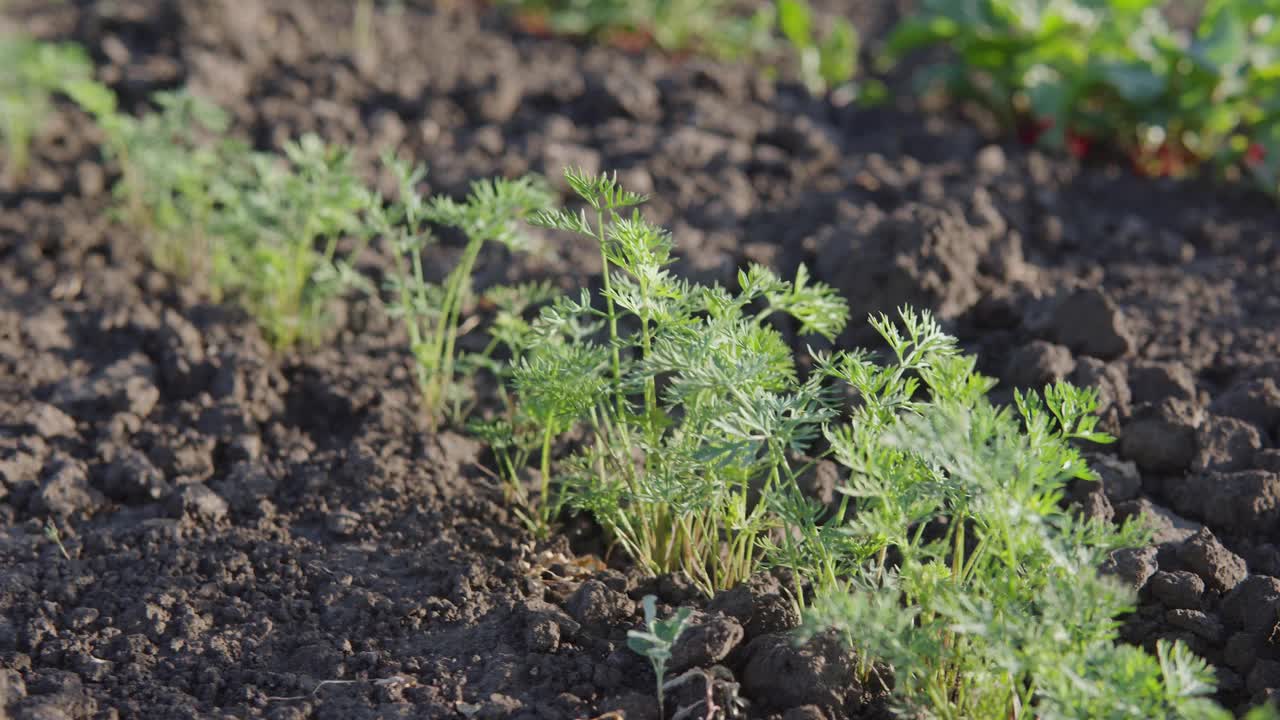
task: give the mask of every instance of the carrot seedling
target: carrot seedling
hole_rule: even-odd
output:
[[[496,243],[514,251],[525,246],[519,223],[526,214],[550,204],[550,194],[543,184],[532,178],[487,180],[473,183],[468,197],[462,202],[441,195],[428,200],[419,196],[416,187],[426,173],[388,155],[384,161],[398,179],[399,199],[392,203],[375,202],[371,229],[388,240],[396,263],[387,285],[392,298],[387,309],[402,322],[409,333],[415,376],[426,416],[434,428],[450,405],[455,406],[455,379],[462,313],[473,298],[472,274],[485,244]],[[430,224],[453,227],[461,231],[467,241],[456,264],[439,283],[432,280],[421,251],[436,239],[429,230]]]
[[[5,175],[14,181],[25,175],[30,159],[30,144],[53,108],[53,96],[58,93],[65,93],[69,85],[87,80],[92,77],[93,69],[88,57],[80,47],[73,44],[53,44],[19,36],[0,38],[0,67],[6,68],[0,75],[0,132],[6,152]]]
[[[820,386],[799,379],[788,343],[769,320],[775,312],[795,317],[802,333],[833,337],[843,328],[847,308],[828,286],[810,281],[803,269],[792,283],[757,265],[739,274],[737,292],[690,283],[671,274],[673,240],[666,231],[650,223],[635,209],[645,198],[622,188],[612,176],[590,176],[570,169],[565,176],[588,210],[552,210],[535,215],[534,223],[587,237],[599,246],[603,286],[595,297],[585,289],[577,299],[563,298],[542,310],[513,361],[509,385],[519,416],[539,438],[539,526],[550,525],[561,506],[591,513],[622,548],[647,571],[656,574],[684,569],[707,594],[739,583],[760,566],[760,539],[777,525],[768,503],[754,501],[758,490],[769,496],[793,482],[799,467],[788,456],[816,439],[831,412]],[[559,437],[577,428],[586,433],[579,450],[558,462],[553,457]]]

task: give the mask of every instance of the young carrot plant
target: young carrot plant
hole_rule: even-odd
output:
[[[106,136],[106,154],[120,165],[121,177],[114,190],[123,220],[143,232],[157,267],[193,281],[216,298],[233,297],[252,315],[277,349],[320,341],[327,327],[332,303],[346,288],[351,265],[337,253],[343,237],[355,237],[354,258],[369,238],[364,216],[371,196],[352,169],[349,151],[325,145],[317,136],[307,135],[285,145],[284,156],[252,152],[245,143],[223,138],[229,119],[218,107],[184,91],[158,93],[152,98],[160,110],[137,118],[118,112],[116,98],[106,87],[87,81],[68,88],[73,98],[97,119]]]
[[[812,94],[820,95],[839,87],[855,89],[851,83],[857,72],[858,34],[851,22],[837,15],[823,23],[828,29],[820,35],[814,32],[813,11],[809,0],[778,0],[760,5],[751,13],[742,13],[741,3],[710,0],[509,0],[529,25],[544,26],[557,34],[598,36],[619,44],[652,43],[668,51],[695,51],[722,59],[777,62],[783,54],[795,54],[801,81]],[[862,97],[879,99],[884,87],[873,81],[863,88]],[[777,72],[771,65],[767,72]]]
[[[1118,618],[1133,609],[1134,593],[1097,569],[1113,551],[1149,541],[1148,528],[1082,519],[1062,504],[1068,482],[1094,479],[1076,443],[1111,441],[1097,430],[1096,394],[1062,383],[1016,397],[1015,407],[997,408],[986,398],[993,385],[929,314],[902,310],[898,324],[883,315],[871,321],[891,350],[886,364],[864,350],[817,355],[815,372],[800,380],[788,344],[766,320],[779,311],[798,319],[801,331],[833,337],[845,323],[845,305],[824,286],[811,284],[803,271],[789,284],[759,266],[740,272],[737,292],[687,283],[669,274],[672,239],[635,210],[644,200],[611,179],[568,171],[565,176],[588,210],[546,210],[533,222],[593,239],[601,250],[602,290],[552,302],[534,322],[510,321],[501,334],[514,359],[507,370],[512,412],[483,426],[517,489],[522,460],[538,457],[540,486],[526,521],[545,530],[563,507],[589,512],[640,567],[653,574],[683,570],[706,592],[735,585],[761,566],[784,566],[794,571],[793,597],[806,614],[802,636],[835,630],[860,652],[867,682],[874,666],[892,669],[894,702],[903,716],[938,718],[1227,718],[1208,697],[1214,688],[1209,667],[1180,644],[1161,644],[1155,656],[1117,642]],[[821,437],[850,476],[835,507],[825,507],[799,493],[797,479],[810,466],[794,461]],[[562,458],[554,455],[558,437],[573,430],[574,449]],[[844,408],[832,382],[848,386],[854,401]]]
[[[591,211],[548,210],[533,217],[534,223],[586,236],[599,246],[603,285],[598,303],[585,290],[577,300],[563,298],[544,310],[530,328],[512,367],[510,385],[522,418],[537,428],[540,478],[538,523],[548,526],[561,505],[591,512],[613,538],[642,568],[655,574],[684,569],[705,592],[734,585],[759,567],[761,538],[778,524],[767,502],[755,500],[776,493],[799,472],[788,456],[816,439],[831,412],[819,384],[799,380],[788,343],[768,321],[773,313],[785,313],[798,320],[801,332],[833,337],[843,328],[847,308],[828,286],[810,282],[804,271],[791,283],[758,266],[739,274],[739,292],[689,283],[670,274],[673,245],[670,234],[646,221],[634,207],[645,201],[607,176],[592,177],[570,170],[565,178]],[[576,427],[587,433],[581,449],[557,463],[553,457],[557,437]]]
[[[1132,524],[1117,528],[1098,521],[1083,521],[1060,505],[1068,481],[1094,478],[1073,442],[1110,440],[1096,430],[1095,394],[1062,384],[1047,387],[1043,395],[1018,393],[1016,410],[994,408],[985,397],[994,382],[974,373],[974,359],[963,356],[930,316],[903,311],[901,329],[884,316],[872,322],[891,348],[892,361],[881,367],[864,352],[844,353],[820,361],[820,373],[849,384],[858,399],[847,424],[830,425],[827,434],[835,457],[848,468],[846,532],[871,542],[860,547],[860,564],[845,578],[811,572],[819,595],[807,615],[806,633],[835,628],[862,653],[894,667],[894,695],[900,712],[915,718],[1093,718],[1210,717],[1212,682],[1207,666],[1179,645],[1162,646],[1156,659],[1133,647],[1116,647],[1117,617],[1133,609],[1133,593],[1095,570],[1112,550],[1144,543],[1147,530]]]
[[[543,444],[546,428],[540,428],[531,413],[539,409],[534,406],[517,403],[510,393],[516,367],[511,360],[524,354],[539,338],[526,316],[532,309],[560,300],[560,293],[547,283],[535,283],[512,287],[500,286],[485,292],[484,300],[496,309],[488,331],[491,340],[481,352],[461,357],[467,366],[488,371],[495,379],[503,410],[495,417],[475,418],[468,423],[469,430],[487,444],[493,453],[508,501],[529,531],[539,537],[547,537],[554,519],[563,508],[560,496],[538,491],[532,494],[526,489],[524,469],[531,466]],[[579,328],[578,337],[599,330],[598,324],[592,328]]]
[[[159,110],[137,117],[118,112],[116,99],[109,89],[95,83],[80,83],[70,91],[79,104],[93,115],[106,136],[104,155],[118,164],[121,175],[113,189],[120,218],[143,235],[155,267],[210,291],[214,244],[212,223],[218,206],[214,185],[236,175],[235,169],[248,162],[249,149],[241,143],[222,138],[230,123],[225,113],[215,105],[183,90],[158,92],[151,98]]]
[[[396,265],[387,285],[393,299],[387,309],[406,325],[415,362],[415,375],[425,412],[433,427],[450,407],[457,408],[454,379],[458,361],[457,341],[463,330],[461,323],[464,308],[473,301],[472,274],[484,245],[493,242],[515,251],[526,245],[518,223],[529,212],[549,205],[552,197],[544,186],[531,177],[514,180],[496,179],[473,183],[470,194],[463,203],[441,195],[427,201],[417,193],[416,187],[426,173],[423,168],[414,168],[388,155],[383,160],[398,179],[399,200],[390,204],[377,201],[371,214],[372,230],[390,241]],[[435,240],[427,224],[451,226],[461,231],[467,241],[457,262],[441,283],[432,279],[421,255],[425,246]],[[505,314],[500,313],[498,331],[521,316],[521,299],[530,302],[536,298],[498,294],[494,296],[503,302]],[[493,345],[480,356],[488,358]]]
[[[52,44],[20,36],[0,38],[0,64],[5,70],[0,76],[0,132],[6,152],[5,176],[16,180],[25,173],[29,162],[30,143],[52,110],[53,94],[66,92],[67,86],[92,78],[93,69],[88,57],[80,47],[72,44]]]
[[[370,194],[352,170],[350,151],[326,145],[315,135],[307,135],[285,145],[285,162],[273,155],[253,154],[247,163],[226,169],[213,185],[213,196],[220,209],[212,219],[212,231],[218,238],[212,253],[214,287],[238,300],[257,321],[272,344],[278,348],[320,342],[331,321],[331,305],[348,286],[349,264],[338,255],[340,241],[349,235],[357,241],[345,258],[355,258],[370,238],[363,214],[370,204]]]

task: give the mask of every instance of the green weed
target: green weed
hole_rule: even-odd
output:
[[[53,520],[49,518],[46,522],[43,529],[47,539],[56,545],[65,560],[70,561],[71,558],[62,540],[61,532]]]

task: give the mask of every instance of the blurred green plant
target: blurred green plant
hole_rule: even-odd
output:
[[[230,120],[220,108],[184,90],[158,92],[150,98],[158,110],[137,117],[118,112],[116,96],[107,88],[89,80],[70,85],[68,92],[97,122],[105,135],[104,156],[118,165],[121,175],[113,190],[120,219],[142,233],[156,267],[209,290],[212,268],[214,214],[219,210],[215,187],[219,177],[233,177],[236,167],[248,163],[249,149],[242,143],[224,139]]]
[[[1210,165],[1237,176],[1244,171],[1272,194],[1280,188],[1280,1],[1209,0],[1200,11],[1198,25],[1190,32],[1174,29],[1163,16],[1159,0],[982,0],[975,2],[924,0],[919,14],[903,20],[891,33],[886,60],[891,62],[916,49],[938,46],[952,50],[953,59],[928,66],[919,78],[924,85],[943,88],[954,97],[982,104],[1024,139],[1084,156],[1101,144],[1128,154],[1138,172],[1153,175],[1183,176]]]
[[[6,151],[5,174],[12,181],[25,175],[30,159],[30,143],[53,109],[52,99],[55,94],[65,92],[69,85],[92,77],[93,67],[86,53],[78,45],[48,43],[21,36],[0,37],[0,87],[0,130]]]
[[[212,218],[211,231],[217,238],[212,251],[214,288],[238,301],[255,318],[272,344],[278,348],[319,344],[332,322],[332,305],[349,287],[348,277],[354,273],[350,262],[359,256],[372,235],[364,217],[373,196],[353,171],[351,150],[329,145],[312,133],[285,144],[283,158],[268,154],[250,154],[247,162],[232,164],[210,184],[219,210]],[[340,258],[338,254],[340,240],[351,236],[356,243]]]
[[[721,36],[726,32],[725,25],[735,20],[732,0],[506,0],[506,4],[514,7],[534,22],[545,22],[547,29],[556,34],[573,35],[612,36],[617,40],[620,33],[643,35],[659,47],[671,51],[691,49],[705,42],[707,38]]]
[[[819,95],[852,80],[857,71],[857,56],[859,48],[859,35],[850,21],[840,17],[834,18],[829,25],[825,38],[819,41],[814,35],[812,12],[807,0],[776,0],[778,27],[798,56],[800,77],[812,94]]]
[[[858,90],[864,99],[881,99],[884,86],[870,81],[864,90],[852,84],[858,70],[859,35],[847,18],[831,18],[825,33],[816,34],[812,8],[808,0],[780,0],[760,6],[754,13],[741,13],[741,4],[730,0],[506,0],[506,4],[517,9],[530,25],[541,25],[555,34],[596,36],[623,46],[642,46],[650,42],[665,50],[703,52],[722,59],[772,62],[789,53],[795,56],[799,78],[810,92],[818,96],[839,88]]]
[[[224,137],[230,123],[223,110],[185,91],[159,92],[152,99],[159,111],[135,117],[119,112],[115,95],[101,84],[85,81],[69,84],[66,92],[94,117],[106,135],[105,155],[119,165],[121,176],[114,189],[122,219],[142,232],[157,267],[194,283],[217,299],[231,298],[241,304],[257,322],[270,342],[279,349],[320,342],[331,321],[332,304],[349,285],[350,259],[358,256],[370,237],[365,215],[373,198],[353,170],[350,150],[325,145],[317,136],[308,134],[286,144],[283,155],[253,152],[247,144]],[[348,236],[356,241],[350,251],[339,258],[339,243]]]

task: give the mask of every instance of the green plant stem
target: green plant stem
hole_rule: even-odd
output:
[[[952,560],[952,578],[954,583],[959,584],[962,582],[965,554],[965,516],[962,514],[955,518],[954,533],[954,550]]]
[[[656,695],[658,702],[659,718],[665,718],[663,680],[665,672],[665,662],[660,660],[653,661],[656,680]]]
[[[651,443],[656,443],[661,432],[661,428],[656,424],[657,405],[656,392],[656,379],[652,374],[648,374],[645,379],[644,397],[645,407],[645,425],[648,438]],[[642,351],[644,358],[650,357],[652,352],[652,337],[649,306],[650,296],[650,287],[642,277],[639,282],[641,293],[643,310],[640,315]]]
[[[984,554],[988,545],[988,535],[984,534],[980,538],[971,555],[966,560],[964,568],[961,574],[961,582],[967,582],[970,578],[976,567],[979,560]]]
[[[539,511],[543,527],[549,527],[551,518],[550,499],[550,461],[552,440],[555,435],[553,423],[547,423],[543,435],[541,450],[540,506]]]
[[[452,378],[453,368],[453,351],[456,343],[457,327],[465,294],[465,288],[483,242],[483,238],[470,238],[459,263],[449,275],[441,310],[441,315],[432,333],[430,349],[427,357],[426,380],[424,391],[424,404],[427,410],[429,424],[433,430],[437,427],[446,389]],[[420,288],[425,288],[420,254],[414,254],[415,277]]]
[[[454,272],[458,274],[451,290],[452,297],[446,298],[446,306],[450,312],[447,324],[447,336],[442,359],[444,367],[441,376],[441,391],[451,382],[454,370],[455,360],[454,354],[458,332],[458,328],[462,307],[465,302],[470,283],[471,273],[477,260],[484,238],[477,238],[470,241],[462,262]]]
[[[406,261],[401,252],[395,252],[394,255],[401,278],[408,277],[411,272],[415,282],[414,287],[418,288],[418,301],[424,304],[426,302],[423,278],[423,272],[420,253],[414,252],[410,261]],[[409,334],[410,346],[416,358],[418,348],[423,345],[422,328],[416,320],[410,316],[405,324]],[[427,367],[421,362],[414,362],[414,368],[420,393],[426,404],[430,376]],[[413,292],[408,283],[402,282],[399,286],[400,304],[406,309],[413,306]],[[429,414],[431,407],[427,405]]]
[[[1035,692],[1035,684],[1030,682],[1022,682],[1018,683],[1021,687],[1017,694],[1020,699],[1020,703],[1023,708],[1030,708]]]
[[[618,387],[615,394],[616,408],[620,420],[625,417],[625,400],[622,387],[621,354],[618,345],[618,328],[617,315],[612,295],[610,264],[606,250],[607,241],[603,210],[596,208],[596,226],[597,238],[600,249],[602,268],[602,278],[606,301],[606,309],[609,328],[614,380]]]

